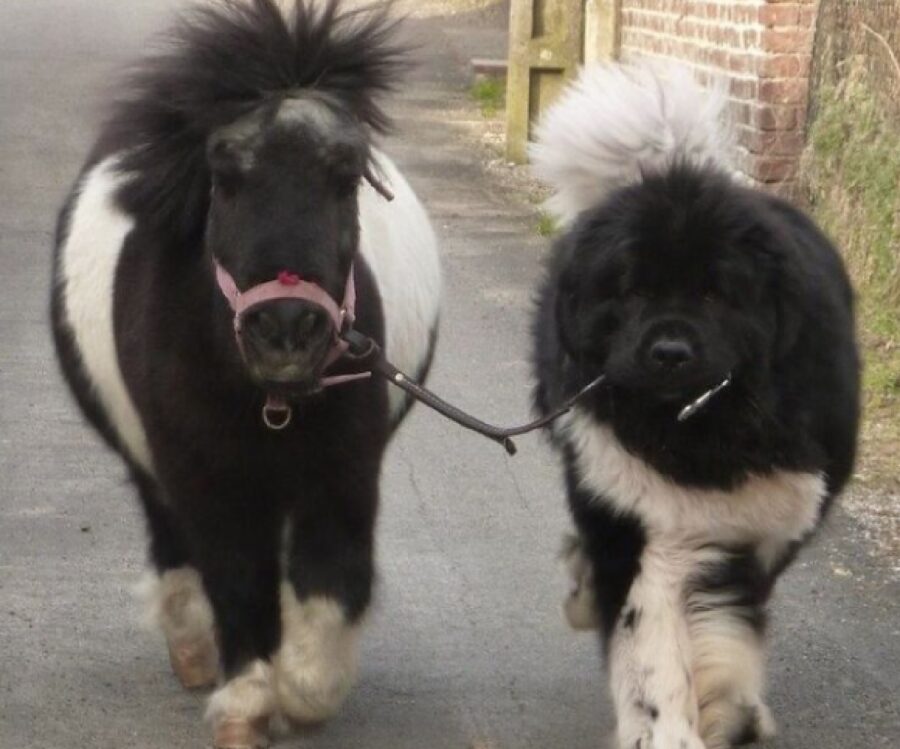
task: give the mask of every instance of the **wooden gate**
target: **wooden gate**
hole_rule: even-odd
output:
[[[601,59],[611,59],[617,55],[620,0],[512,0],[510,24],[510,48],[507,79],[507,156],[512,162],[523,163],[527,160],[527,151],[532,125],[575,73],[582,61],[590,62]]]

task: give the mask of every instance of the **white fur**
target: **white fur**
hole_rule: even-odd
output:
[[[269,664],[258,659],[252,663],[238,676],[225,683],[212,694],[209,700],[205,718],[214,726],[226,721],[244,721],[251,723],[272,717],[276,710],[276,702],[273,684],[273,670]]]
[[[342,607],[331,598],[315,597],[299,602],[290,583],[283,583],[281,588],[282,644],[275,658],[275,685],[279,707],[289,717],[302,722],[319,722],[335,715],[356,679],[358,667],[358,650],[359,626],[350,624],[346,621]]]
[[[700,714],[700,730],[708,749],[728,749],[733,730],[744,722],[746,710],[754,710],[757,716],[756,727],[760,738],[768,738],[775,734],[774,721],[768,708],[761,699],[765,689],[763,643],[759,634],[740,616],[740,612],[718,595],[706,592],[692,594],[687,603],[689,628],[693,651],[693,666],[694,682],[698,703],[704,706]]]
[[[732,733],[750,709],[756,712],[758,732],[765,737],[775,733],[772,718],[762,699],[764,688],[764,665],[760,638],[722,594],[691,591],[691,580],[710,566],[727,562],[726,545],[755,545],[760,563],[770,566],[791,542],[801,540],[815,527],[826,489],[821,475],[784,471],[750,478],[732,491],[694,489],[673,483],[639,458],[627,452],[610,429],[576,408],[558,424],[559,434],[573,446],[581,485],[614,509],[640,518],[647,538],[640,566],[610,644],[610,678],[619,721],[620,747],[631,749],[641,740],[641,749],[678,749],[683,741],[692,749],[725,749]],[[624,621],[630,610],[638,611],[634,628],[625,628]],[[660,711],[656,722],[639,705],[652,705]]]
[[[697,732],[698,714],[697,701],[691,680],[692,654],[690,635],[683,613],[682,599],[685,581],[695,562],[679,549],[648,543],[641,558],[640,572],[630,589],[623,612],[610,643],[610,680],[618,721],[619,744],[624,749],[639,746],[643,749],[702,749],[703,745]],[[624,623],[628,612],[634,612],[634,625],[628,629]],[[654,717],[649,710],[658,711]]]
[[[139,586],[139,593],[145,604],[145,617],[148,623],[160,628],[170,643],[186,642],[213,637],[214,627],[214,614],[205,592],[198,572],[190,566],[166,571],[161,577],[148,570]]]
[[[620,511],[631,513],[642,520],[651,538],[681,538],[687,542],[704,541],[726,544],[757,543],[782,550],[789,542],[802,540],[816,525],[826,490],[822,475],[778,470],[768,475],[753,476],[731,491],[688,488],[668,480],[639,458],[626,451],[608,426],[599,424],[577,408],[557,426],[574,446],[580,478],[584,486],[605,499]]]
[[[548,206],[564,225],[571,224],[579,214],[597,204],[612,191],[638,180],[644,171],[659,171],[679,160],[699,165],[714,164],[729,170],[730,132],[723,122],[724,90],[704,90],[685,67],[674,66],[663,69],[645,63],[639,66],[615,63],[594,65],[586,67],[543,118],[537,130],[537,140],[530,152],[535,174],[555,190]]]
[[[361,253],[374,274],[383,303],[386,325],[386,355],[399,369],[414,377],[426,361],[438,320],[442,285],[436,238],[424,208],[407,182],[389,157],[376,152],[376,158],[387,184],[395,195],[395,200],[389,203],[366,182],[361,186],[359,196],[361,227]],[[396,416],[403,406],[406,396],[396,388],[390,388],[392,414]]]
[[[171,663],[174,672],[185,688],[192,689],[207,687],[215,683],[219,675],[219,656],[216,638],[214,614],[197,571],[189,567],[167,570],[161,577],[152,572],[147,572],[138,587],[138,592],[145,602],[145,622],[162,630],[166,639]]]
[[[565,541],[565,545],[562,554],[572,584],[572,588],[564,604],[564,612],[570,627],[576,630],[586,630],[595,629],[600,626],[595,590],[593,567],[585,555],[577,538],[568,536]]]
[[[85,373],[128,454],[147,471],[152,473],[153,465],[151,453],[143,427],[127,389],[119,366],[114,335],[113,298],[115,277],[124,242],[135,222],[117,206],[113,196],[124,178],[116,172],[116,159],[107,159],[92,169],[83,179],[71,220],[68,236],[61,249],[60,273],[57,281],[62,287],[66,320],[72,330]]]

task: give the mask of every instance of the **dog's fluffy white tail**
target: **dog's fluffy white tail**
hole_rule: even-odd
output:
[[[726,98],[723,90],[704,90],[687,69],[680,67],[665,70],[649,65],[602,64],[586,68],[542,119],[537,131],[537,140],[530,150],[534,173],[555,190],[547,206],[564,225],[569,224],[583,211],[595,205],[613,190],[639,180],[642,173],[660,171],[678,161],[701,165],[713,165],[730,171],[730,132],[722,120]]]

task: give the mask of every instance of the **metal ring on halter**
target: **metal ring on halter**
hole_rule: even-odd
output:
[[[274,407],[267,405],[262,408],[262,417],[265,424],[270,430],[277,431],[281,431],[287,428],[290,424],[292,420],[293,410],[290,406],[284,407]],[[281,420],[276,422],[272,417],[277,414],[281,416]]]

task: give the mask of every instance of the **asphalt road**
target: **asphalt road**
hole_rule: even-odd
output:
[[[144,564],[143,531],[120,465],[84,427],[56,372],[46,316],[51,235],[55,212],[88,146],[112,77],[179,3],[174,0],[4,0],[0,5],[0,749],[199,748],[206,742],[201,696],[182,692],[171,677],[160,636],[141,629],[131,589]],[[559,611],[566,584],[554,556],[567,524],[557,466],[538,438],[520,439],[520,455],[509,460],[500,448],[461,431],[420,408],[390,450],[385,471],[378,599],[365,642],[361,683],[338,718],[319,732],[286,740],[283,746],[337,749],[597,748],[612,727],[594,637],[569,633]],[[432,384],[451,399],[501,421],[515,421],[526,414],[529,384],[526,360],[529,297],[545,242],[535,235],[530,211],[504,196],[458,133],[471,111],[461,91],[465,81],[458,50],[484,32],[479,23],[436,19],[409,24],[424,63],[393,106],[401,131],[387,144],[423,195],[443,240],[447,287],[443,331]],[[770,699],[783,733],[773,745],[782,749],[874,749],[900,746],[900,587],[866,547],[858,528],[839,510],[822,536],[782,582],[773,611]]]

